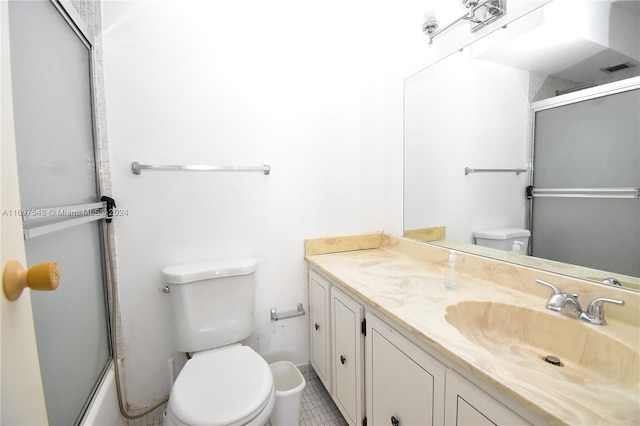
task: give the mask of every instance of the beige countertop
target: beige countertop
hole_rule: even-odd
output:
[[[456,369],[472,374],[513,399],[550,423],[585,425],[640,424],[640,335],[637,294],[615,289],[613,295],[603,286],[570,282],[567,278],[551,276],[545,273],[463,253],[458,255],[458,274],[460,289],[451,290],[444,288],[443,279],[447,250],[382,234],[376,247],[375,238],[368,236],[364,243],[339,244],[339,240],[331,239],[331,244],[320,249],[306,248],[306,258],[313,266],[328,275],[355,295],[434,348],[453,362]],[[591,327],[597,336],[602,334],[615,343],[610,351],[621,345],[631,348],[631,357],[612,356],[600,350],[593,356],[612,360],[610,371],[594,374],[568,361],[563,369],[544,362],[540,359],[549,353],[535,354],[535,348],[506,344],[493,347],[472,342],[447,321],[447,308],[468,301],[486,301],[502,303],[538,312],[552,323],[562,327],[564,321],[572,321],[569,330],[576,326]],[[625,296],[626,306],[608,308],[608,325],[595,326],[548,311],[545,307],[549,290],[535,283],[534,276],[554,282],[565,292],[580,290],[584,304],[594,293],[599,297]],[[583,347],[581,332],[559,337],[569,347]],[[515,324],[524,320],[520,315],[498,320]],[[530,324],[522,324],[523,328],[536,328]],[[589,358],[588,354],[578,354],[578,358]]]

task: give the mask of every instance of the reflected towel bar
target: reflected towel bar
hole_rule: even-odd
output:
[[[627,188],[531,188],[529,198],[534,197],[552,197],[561,198],[565,197],[574,198],[602,198],[635,199],[640,198],[640,188],[636,187],[629,187]]]
[[[247,172],[260,171],[269,176],[271,169],[269,165],[257,166],[222,166],[200,165],[151,165],[141,164],[138,162],[131,162],[131,169],[133,174],[139,175],[143,169],[147,170],[176,171],[232,171]]]
[[[471,173],[484,172],[510,172],[515,173],[518,175],[521,173],[525,173],[529,170],[524,168],[506,169],[481,169],[475,168],[465,167],[465,175],[467,175]]]

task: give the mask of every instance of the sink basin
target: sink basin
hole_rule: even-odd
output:
[[[502,361],[512,361],[525,368],[543,369],[557,380],[564,380],[586,386],[608,386],[620,389],[630,389],[638,387],[640,379],[640,355],[638,350],[579,320],[567,318],[552,312],[539,311],[519,306],[502,303],[469,301],[450,306],[446,309],[446,321],[453,326],[469,341],[499,356]],[[542,359],[549,355],[560,359],[562,366],[551,365]]]

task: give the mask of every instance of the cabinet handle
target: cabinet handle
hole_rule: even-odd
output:
[[[391,425],[394,426],[399,426],[399,421],[395,416],[391,416]]]
[[[319,330],[320,326],[318,323],[314,323],[316,324],[314,326],[316,331]]]
[[[342,354],[340,357],[340,361],[342,365],[344,365],[346,361],[346,359]]]

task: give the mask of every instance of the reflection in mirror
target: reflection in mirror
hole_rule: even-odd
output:
[[[640,79],[636,85],[625,86],[631,79],[584,91],[595,97],[580,96],[577,101],[572,99],[562,102],[555,100],[534,103],[534,150],[531,226],[533,237],[532,254],[537,257],[578,264],[640,278],[640,202],[638,191],[640,184]]]
[[[554,1],[474,43],[463,51],[454,53],[405,79],[405,133],[404,222],[405,235],[419,239],[424,230],[446,227],[446,238],[436,244],[598,282],[613,277],[629,288],[640,289],[640,273],[632,267],[615,266],[615,262],[602,262],[603,254],[588,249],[587,237],[564,246],[559,238],[547,249],[541,250],[544,240],[555,233],[553,226],[564,228],[584,222],[577,235],[599,235],[594,242],[614,257],[627,258],[627,264],[640,265],[640,202],[639,197],[616,200],[571,197],[570,203],[578,204],[572,221],[563,208],[548,208],[549,223],[543,225],[535,219],[545,202],[556,203],[557,199],[527,196],[527,186],[539,184],[533,178],[541,174],[534,157],[534,105],[571,103],[618,86],[636,87],[626,107],[632,118],[626,144],[633,150],[621,155],[604,130],[585,132],[601,135],[594,145],[607,147],[596,156],[612,153],[631,160],[623,167],[632,180],[613,184],[610,176],[618,167],[609,163],[597,168],[579,158],[573,163],[589,165],[585,169],[589,176],[583,185],[573,181],[564,183],[574,188],[640,187],[640,132],[637,119],[640,107],[640,1],[591,1],[569,2]],[[526,252],[537,257],[509,253],[514,242],[505,242],[506,251],[475,245],[475,232],[505,228],[533,231]],[[570,153],[561,150],[561,144],[551,142],[549,155],[558,165],[589,150],[583,146]],[[598,225],[584,215],[587,205],[596,205],[600,212],[615,211],[618,218]],[[577,121],[559,128],[582,128],[591,120],[578,116]],[[616,244],[615,228],[621,228],[628,248]],[[603,204],[610,201],[626,203],[629,209],[619,215],[619,204]],[[493,170],[465,174],[465,168]],[[579,255],[576,245],[587,249]],[[601,111],[610,115],[609,108]]]

